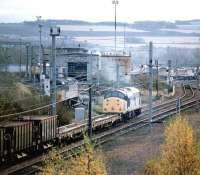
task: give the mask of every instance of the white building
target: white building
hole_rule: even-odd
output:
[[[115,54],[114,52],[103,52],[105,53],[101,53],[100,62],[100,72],[102,79],[109,81],[113,81],[116,82],[119,76],[119,82],[124,82],[129,83],[131,78],[130,72],[131,72],[133,68],[132,63],[131,56],[130,54],[120,53]]]

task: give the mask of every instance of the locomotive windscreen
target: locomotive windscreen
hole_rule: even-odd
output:
[[[120,92],[116,91],[109,91],[111,92],[107,92],[104,97],[105,98],[113,97],[117,97],[121,99],[127,100],[129,98],[127,96]]]

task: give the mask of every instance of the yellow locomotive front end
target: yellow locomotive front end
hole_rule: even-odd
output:
[[[127,102],[123,99],[122,99],[115,97],[111,97],[109,98],[105,98],[103,102],[103,112],[106,113],[125,113],[127,109]]]

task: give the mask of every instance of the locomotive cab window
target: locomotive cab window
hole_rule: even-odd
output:
[[[126,100],[129,98],[123,94],[123,93],[115,91],[112,92],[110,92],[105,95],[105,98],[115,97]]]

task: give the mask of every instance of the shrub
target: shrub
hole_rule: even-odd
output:
[[[86,136],[84,139],[84,149],[78,154],[68,160],[64,160],[58,153],[59,152],[52,152],[47,156],[45,158],[45,163],[42,174],[45,175],[55,175],[53,174],[62,175],[107,175],[103,156],[101,152],[102,151],[94,151],[94,148],[90,141]]]
[[[194,132],[192,128],[189,124],[187,120],[182,118],[178,118],[173,122],[171,122],[167,128],[165,130],[165,141],[161,148],[161,155],[159,159],[151,161],[146,165],[145,170],[145,174],[150,175],[196,175],[200,174],[200,156],[197,141],[194,135]]]

